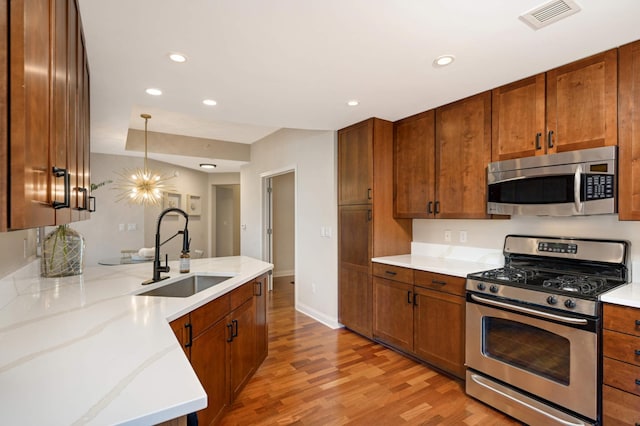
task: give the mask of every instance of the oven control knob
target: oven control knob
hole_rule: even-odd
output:
[[[576,303],[575,301],[571,299],[567,299],[564,304],[566,308],[574,308],[576,307]]]
[[[547,303],[551,305],[556,305],[558,302],[557,297],[551,295],[547,297]]]
[[[496,285],[491,285],[490,288],[490,292],[495,293],[497,293],[499,291],[499,287]]]
[[[477,289],[481,291],[483,291],[487,288],[486,287],[484,283],[478,283],[477,285]]]

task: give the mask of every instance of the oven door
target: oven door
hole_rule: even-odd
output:
[[[574,316],[537,311],[531,308],[510,304],[504,300],[468,293],[466,308],[466,365],[470,368],[563,408],[593,419],[598,419],[598,345],[597,320],[592,318],[578,318]]]

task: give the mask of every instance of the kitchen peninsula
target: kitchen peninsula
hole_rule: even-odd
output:
[[[81,424],[105,425],[110,424],[154,424],[180,417],[203,408],[207,405],[207,395],[169,325],[174,320],[237,288],[272,269],[274,265],[252,258],[240,256],[192,260],[190,274],[178,274],[178,262],[170,262],[172,279],[146,286],[140,284],[152,274],[150,264],[88,267],[83,275],[60,278],[39,278],[39,260],[0,281],[0,410],[4,424],[37,424],[58,425]],[[136,294],[170,283],[173,279],[195,274],[204,275],[234,275],[230,279],[187,298],[142,296]]]

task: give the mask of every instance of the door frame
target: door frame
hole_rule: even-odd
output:
[[[294,294],[297,294],[297,290],[298,234],[298,203],[297,190],[298,188],[297,175],[298,177],[296,164],[264,172],[260,174],[261,180],[261,203],[262,219],[261,223],[262,229],[262,241],[263,239],[261,259],[272,264],[273,256],[273,244],[270,231],[272,224],[273,217],[271,193],[269,190],[272,178],[281,175],[293,172],[294,188],[293,194],[294,200]],[[268,278],[268,290],[273,291],[273,271],[270,271]]]

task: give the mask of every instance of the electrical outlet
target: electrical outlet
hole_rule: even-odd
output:
[[[125,224],[119,224],[118,228],[120,232],[125,231]]]
[[[444,241],[447,242],[451,242],[451,231],[449,230],[445,230],[444,233]]]
[[[311,284],[312,293],[315,294],[316,292],[316,284],[314,283]]]
[[[463,230],[459,232],[459,241],[462,243],[466,243],[467,241],[467,231]]]
[[[127,230],[130,231],[135,231],[137,229],[137,225],[134,223],[131,223],[127,224]]]

